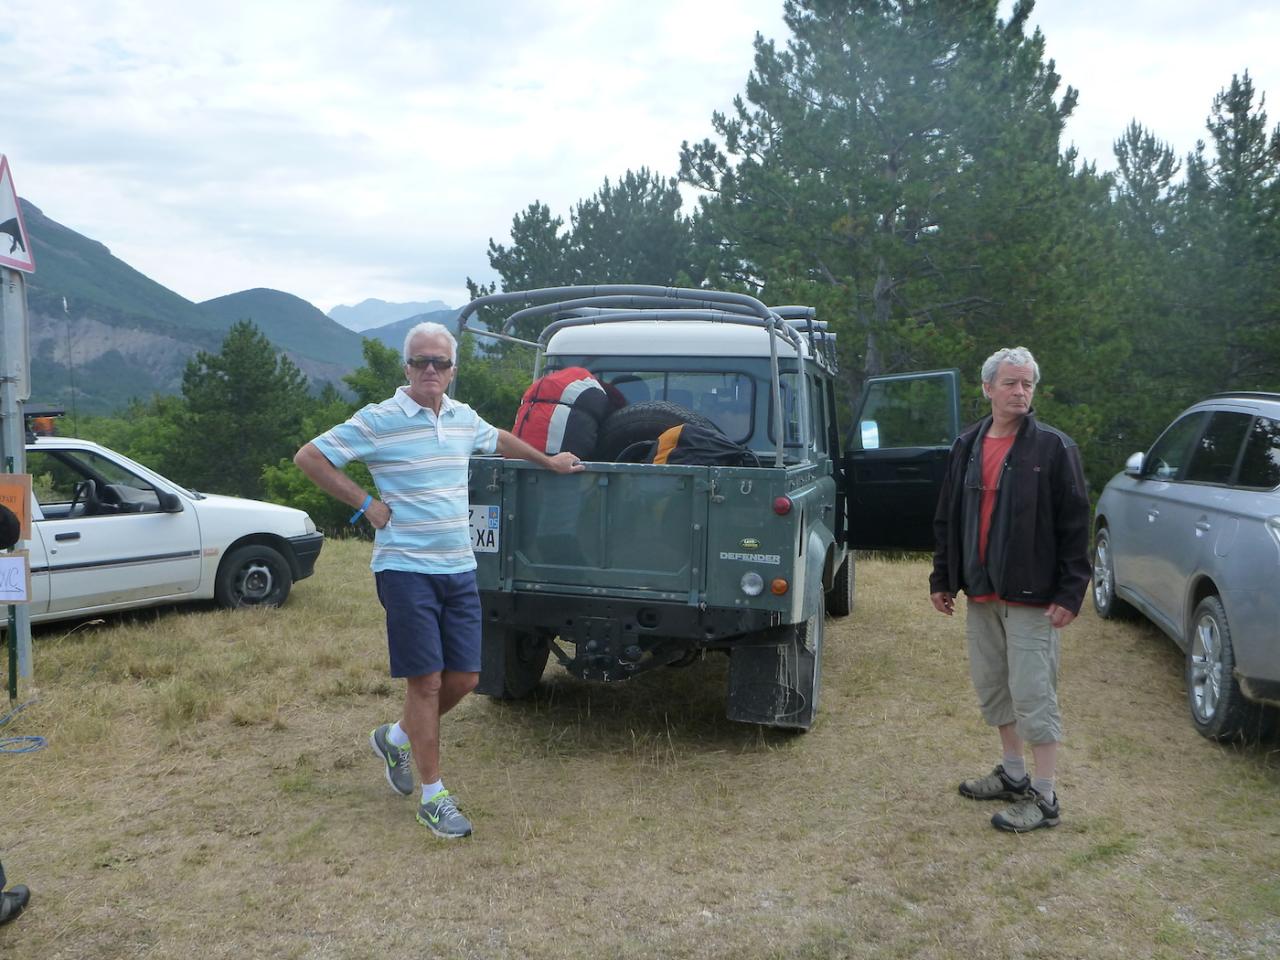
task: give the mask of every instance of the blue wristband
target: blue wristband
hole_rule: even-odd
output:
[[[365,512],[372,502],[374,497],[369,493],[360,507],[350,518],[349,523],[354,525]]]

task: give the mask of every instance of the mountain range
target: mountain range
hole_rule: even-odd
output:
[[[19,200],[37,268],[27,279],[32,403],[73,406],[81,413],[103,414],[118,411],[132,399],[180,392],[185,363],[199,351],[216,352],[232,324],[247,318],[306,374],[315,390],[328,381],[346,393],[341,377],[363,364],[362,342],[367,336],[400,351],[406,330],[421,321],[438,321],[455,330],[458,311],[439,301],[399,304],[369,299],[354,307],[334,307],[342,323],[300,298],[282,291],[258,288],[195,303],[160,285],[112,255],[108,247],[49,218],[27,200]]]
[[[411,316],[450,311],[450,307],[441,301],[393,303],[377,299],[367,299],[354,306],[338,305],[329,311],[328,316],[346,328],[356,332],[371,330],[397,322]]]

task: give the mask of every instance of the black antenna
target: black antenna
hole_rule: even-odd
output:
[[[68,366],[73,424],[72,432],[74,436],[79,436],[76,402],[76,389],[74,377],[74,365],[72,353],[72,345],[71,328],[67,298],[64,294],[62,301],[66,326],[67,345],[68,351],[67,362]]]

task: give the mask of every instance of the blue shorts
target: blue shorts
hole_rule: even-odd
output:
[[[395,677],[413,677],[442,671],[479,672],[481,661],[481,611],[474,570],[456,574],[431,574],[384,569],[374,573],[378,596],[385,610],[391,675]]]

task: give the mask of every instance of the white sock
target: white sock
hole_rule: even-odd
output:
[[[443,781],[438,779],[433,784],[422,784],[422,798],[423,802],[428,801],[438,793],[444,789]]]
[[[398,748],[409,744],[409,737],[402,729],[398,721],[392,724],[387,733],[387,739],[389,743]]]
[[[1024,757],[1020,756],[1016,757],[1006,757],[1002,758],[1002,765],[1009,778],[1015,781],[1021,780],[1026,774],[1026,766]]]
[[[1041,797],[1047,802],[1051,803],[1055,800],[1054,782],[1054,778],[1042,778],[1038,777],[1033,780],[1032,786]]]

